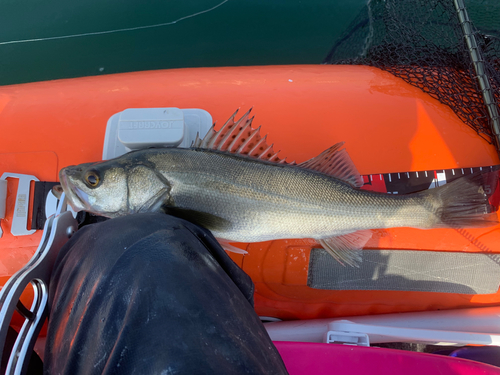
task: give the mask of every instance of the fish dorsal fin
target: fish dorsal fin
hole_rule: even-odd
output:
[[[362,178],[348,154],[346,150],[341,148],[345,142],[340,142],[327,149],[317,156],[297,165],[300,167],[309,169],[333,176],[350,184],[355,187],[361,187],[364,183]]]
[[[268,145],[266,140],[267,136],[262,137],[260,134],[260,127],[255,129],[251,126],[254,117],[249,118],[251,109],[240,118],[235,123],[235,117],[238,112],[238,109],[221,128],[221,129],[215,132],[214,125],[203,139],[197,138],[193,143],[192,147],[209,149],[234,153],[253,157],[258,159],[270,161],[278,163],[285,163],[285,159],[278,158],[278,152],[274,152],[272,144]]]

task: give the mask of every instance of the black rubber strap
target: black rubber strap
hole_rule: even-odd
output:
[[[43,229],[46,220],[45,211],[45,205],[48,193],[51,191],[52,187],[59,184],[58,182],[53,182],[35,181],[34,190],[34,195],[32,216],[31,229]]]

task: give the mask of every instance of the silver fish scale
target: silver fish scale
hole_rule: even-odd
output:
[[[171,184],[170,197],[176,208],[209,214],[226,224],[223,229],[207,224],[216,237],[241,242],[253,242],[284,238],[326,238],[358,230],[407,226],[422,228],[429,228],[432,214],[423,206],[424,198],[417,196],[396,196],[359,190],[335,178],[299,167],[259,161],[246,157],[207,150],[165,149],[160,151],[147,150],[129,155],[136,158],[145,158],[154,164],[157,170]]]

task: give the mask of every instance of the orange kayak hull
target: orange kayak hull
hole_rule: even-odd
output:
[[[106,123],[112,115],[127,108],[158,107],[198,108],[208,111],[220,127],[238,107],[244,112],[253,106],[254,122],[281,153],[281,157],[301,162],[315,156],[335,143],[342,141],[361,174],[368,175],[429,170],[459,169],[500,164],[496,150],[459,119],[450,108],[388,73],[375,68],[359,66],[305,65],[301,66],[278,66],[181,69],[131,73],[34,83],[0,87],[0,110],[1,140],[0,171],[30,174],[43,181],[57,181],[59,171],[63,166],[101,160]],[[303,319],[496,305],[500,304],[500,293],[473,295],[446,293],[379,291],[338,291],[313,289],[307,286],[307,269],[311,248],[317,247],[313,241],[306,239],[236,245],[247,249],[248,255],[230,255],[252,278],[256,284],[255,307],[258,314],[285,319]],[[398,228],[375,231],[367,249],[388,249],[466,252],[485,252],[454,229],[423,230]],[[13,236],[10,232],[15,196],[15,181],[9,181],[6,218],[1,223],[4,234],[0,241],[0,284],[25,264],[34,252],[40,239],[41,231],[28,236]],[[499,252],[500,232],[498,227],[468,230],[492,253]]]

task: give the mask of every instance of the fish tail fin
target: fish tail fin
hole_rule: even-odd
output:
[[[425,191],[419,194],[426,196],[426,207],[433,215],[435,220],[431,228],[445,227],[466,228],[491,226],[498,223],[498,217],[496,213],[496,208],[490,204],[490,199],[498,183],[498,173],[493,172],[491,173],[476,174],[463,177],[439,187]]]

